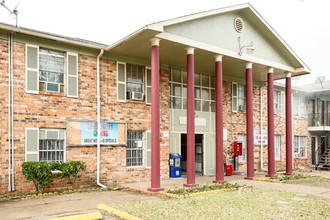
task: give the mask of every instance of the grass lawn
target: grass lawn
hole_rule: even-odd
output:
[[[308,196],[304,194],[298,194],[287,192],[246,188],[242,188],[237,191],[226,192],[203,195],[184,199],[167,199],[159,201],[146,201],[121,205],[113,206],[115,208],[146,220],[150,219],[154,220],[159,219],[165,220],[166,219],[187,219],[191,220],[210,219],[295,219],[330,219],[330,199]]]

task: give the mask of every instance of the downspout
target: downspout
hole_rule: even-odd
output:
[[[11,34],[10,32],[8,39],[8,192],[12,191],[11,190],[11,56]]]
[[[10,35],[11,45],[11,63],[10,61],[11,67],[10,71],[11,73],[11,114],[11,129],[12,129],[11,133],[12,141],[11,139],[12,148],[11,152],[12,156],[12,161],[11,159],[12,165],[12,184],[11,182],[12,187],[11,191],[15,191],[15,169],[14,150],[14,49],[13,34],[11,31]]]
[[[100,57],[103,55],[104,51],[105,50],[101,49],[100,53],[97,57],[97,185],[101,186],[102,188],[106,188],[108,187],[100,183],[100,135],[101,131],[100,126]]]

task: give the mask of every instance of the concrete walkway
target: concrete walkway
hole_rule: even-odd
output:
[[[17,219],[31,219],[36,220],[47,219],[52,217],[67,216],[88,213],[93,213],[97,212],[102,213],[105,220],[113,220],[118,218],[105,212],[96,209],[97,206],[102,203],[110,206],[117,204],[124,204],[138,201],[149,200],[161,200],[162,198],[157,196],[137,192],[127,191],[98,191],[100,192],[80,193],[76,193],[58,196],[54,196],[36,199],[30,199],[7,202],[0,202],[0,219],[12,220]],[[301,194],[305,194],[327,198],[330,198],[330,189],[290,184],[269,182],[253,180],[244,180],[245,175],[240,175],[226,176],[225,181],[242,185],[246,184],[257,188],[277,190],[287,191]],[[182,187],[186,180],[185,178],[178,178],[161,181],[161,185],[165,190],[176,187]],[[146,192],[147,188],[150,187],[150,182],[143,182],[137,183],[124,184],[124,186],[134,189],[138,191]],[[211,184],[216,177],[201,176],[196,176],[196,184]],[[316,174],[330,179],[330,172],[325,171],[321,172],[313,171],[310,175]],[[256,173],[255,177],[264,177],[266,173]]]

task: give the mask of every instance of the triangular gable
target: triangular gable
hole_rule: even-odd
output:
[[[256,11],[249,3],[223,8],[205,12],[194,14],[178,18],[152,24],[146,27],[149,29],[161,32],[160,36],[166,36],[168,41],[173,35],[173,39],[177,37],[184,40],[197,42],[201,42],[204,45],[214,47],[229,52],[225,55],[234,56],[238,58],[239,47],[238,38],[240,36],[241,46],[249,45],[252,40],[255,50],[252,56],[258,60],[265,60],[286,66],[290,66],[296,69],[301,69],[304,71],[311,72],[308,68],[284,41]],[[239,33],[234,29],[234,19],[240,17],[243,19],[245,27],[243,32]],[[246,54],[246,48],[244,48],[241,53]]]

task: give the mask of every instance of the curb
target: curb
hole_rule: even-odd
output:
[[[101,213],[95,212],[96,213],[91,213],[85,214],[75,215],[63,217],[51,218],[47,220],[78,220],[76,219],[83,220],[98,220],[103,219],[103,215],[102,217]]]
[[[112,207],[108,206],[104,204],[99,204],[97,207],[97,208],[102,210],[107,211],[121,218],[121,219],[132,220],[144,220],[129,214],[116,209]]]

